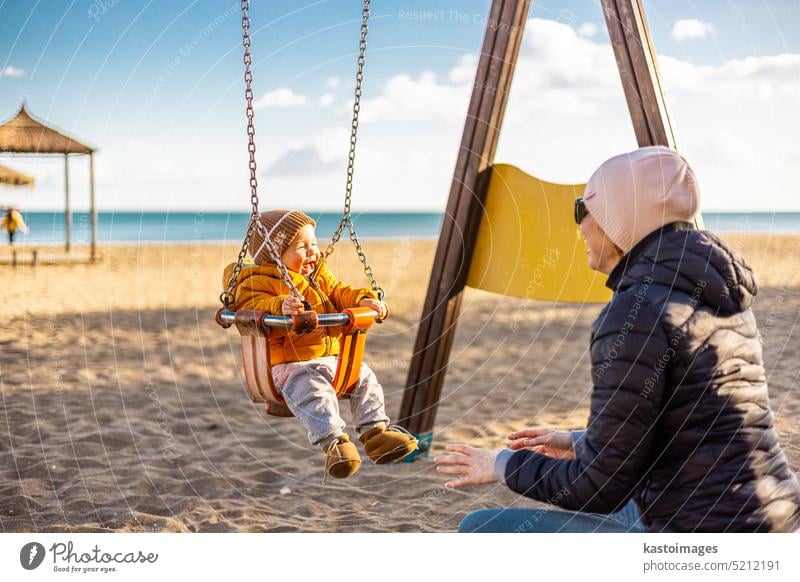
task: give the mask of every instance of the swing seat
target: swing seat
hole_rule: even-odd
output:
[[[534,177],[511,165],[498,164],[491,167],[485,205],[467,279],[467,285],[488,291],[522,298],[564,302],[605,303],[611,299],[611,291],[605,287],[606,276],[588,268],[586,245],[573,218],[574,200],[582,195],[585,185],[564,185],[547,182]]]
[[[293,416],[285,402],[275,388],[270,358],[269,339],[275,333],[309,333],[320,325],[343,326],[338,360],[333,385],[339,398],[347,397],[359,381],[367,331],[378,318],[373,310],[368,308],[350,308],[339,314],[319,314],[308,311],[290,318],[266,315],[262,312],[244,310],[237,312],[227,309],[233,298],[233,290],[256,224],[264,231],[262,248],[266,247],[272,260],[281,267],[281,277],[293,296],[300,300],[299,294],[281,261],[281,254],[259,220],[253,99],[250,41],[250,0],[242,0],[241,5],[245,73],[248,153],[249,157],[251,216],[238,258],[226,288],[219,297],[224,306],[217,311],[215,318],[218,324],[226,328],[236,324],[241,336],[246,384],[254,402],[266,404],[266,413],[278,416]],[[340,222],[317,268],[328,258],[345,227],[348,231],[373,290],[381,300],[384,290],[378,285],[354,228],[351,213],[351,200],[358,126],[370,8],[370,0],[364,0],[361,17],[361,27],[347,172],[348,179],[345,188],[345,209]]]
[[[265,325],[265,311],[240,310],[235,312],[232,323],[240,333],[245,380],[248,391],[254,403],[264,403],[266,414],[282,417],[289,417],[293,416],[274,384],[269,348],[269,340],[272,334],[282,334],[286,331]],[[376,311],[365,307],[357,307],[344,310],[342,315],[346,316],[347,322],[342,328],[337,366],[333,382],[333,386],[339,399],[347,398],[358,383],[366,342],[366,334],[376,319]],[[320,319],[317,313],[311,311],[292,316],[290,331],[297,333],[307,333],[315,330],[320,324]],[[223,320],[222,313],[231,313],[222,308],[216,314],[217,323],[224,327],[231,326],[229,319]]]

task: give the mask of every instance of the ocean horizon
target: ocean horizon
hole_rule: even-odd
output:
[[[244,212],[215,212],[103,211],[98,213],[97,243],[102,244],[127,243],[237,243],[242,240],[250,215]],[[367,239],[392,239],[401,238],[426,239],[438,237],[444,213],[436,212],[364,212],[352,215],[359,237]],[[800,234],[800,212],[709,212],[703,214],[706,229],[720,233],[753,233]],[[25,244],[58,244],[64,241],[64,211],[28,211],[21,213],[31,232],[25,235],[19,233],[15,241]],[[308,212],[318,222],[317,233],[323,242],[336,230],[341,214],[334,212]],[[88,243],[90,239],[89,212],[73,212],[72,242],[77,244]]]

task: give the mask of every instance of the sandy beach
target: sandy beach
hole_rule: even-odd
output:
[[[457,492],[446,491],[431,459],[382,467],[366,462],[352,479],[323,483],[323,454],[309,445],[297,420],[268,417],[248,399],[242,380],[237,332],[221,330],[213,321],[223,267],[237,256],[237,245],[102,246],[100,262],[90,265],[0,266],[5,287],[0,335],[0,527],[4,532],[127,531],[454,531],[465,512],[486,507],[535,505],[498,485]],[[576,429],[586,422],[589,399],[588,328],[601,307],[523,301],[468,289],[437,420],[434,454],[454,440],[499,448],[509,431],[533,424]],[[777,427],[794,471],[800,471],[800,394],[797,365],[800,360],[800,236],[728,235],[724,238],[752,264],[761,288],[754,309],[759,322]],[[367,358],[384,386],[389,414],[398,412],[435,247],[435,241],[367,241],[366,250],[387,293],[393,317],[372,332]],[[337,249],[331,266],[342,280],[361,284],[364,280],[354,253],[343,241]]]

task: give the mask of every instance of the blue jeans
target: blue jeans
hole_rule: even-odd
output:
[[[634,502],[630,501],[618,512],[606,515],[545,509],[533,509],[511,508],[489,509],[472,512],[466,516],[459,526],[459,533],[588,533],[592,532],[615,533],[645,533],[638,510]]]

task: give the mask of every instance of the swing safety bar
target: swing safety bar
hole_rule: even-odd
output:
[[[266,314],[261,316],[261,323],[264,327],[275,328],[286,330],[291,330],[295,325],[294,319],[290,316],[278,316]],[[331,326],[341,326],[350,324],[350,316],[346,313],[338,313],[334,314],[321,314],[317,316],[317,324],[324,327]],[[221,310],[217,318],[219,324],[223,327],[230,327],[235,324],[236,311],[230,310]]]
[[[343,313],[325,314],[318,314],[312,311],[308,311],[292,316],[276,316],[257,311],[243,310],[237,311],[224,308],[218,309],[215,316],[216,322],[225,329],[235,325],[241,330],[244,328],[277,329],[299,333],[307,333],[316,329],[320,326],[325,327],[343,326],[346,333],[359,332],[366,332],[374,322],[384,321],[374,310],[364,307],[346,309]]]

